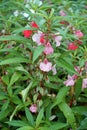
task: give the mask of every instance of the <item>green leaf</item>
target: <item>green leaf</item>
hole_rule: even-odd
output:
[[[72,127],[73,130],[76,130],[76,121],[73,113],[71,108],[64,102],[63,102],[58,105],[61,111],[62,111],[66,118],[68,122]]]
[[[17,111],[21,109],[23,106],[23,104],[18,104],[20,105],[17,105],[10,117],[10,121],[12,121],[13,118]]]
[[[50,130],[50,128],[45,126],[41,127],[39,127],[39,130]]]
[[[51,83],[44,83],[44,85],[48,88],[50,88],[58,90],[58,88],[59,90],[58,85]]]
[[[65,86],[64,87],[60,89],[53,104],[52,107],[52,108],[62,102],[67,94],[67,93],[70,88]]]
[[[23,102],[25,102],[27,95],[29,91],[32,86],[32,82],[30,82],[30,83],[27,87],[26,89],[25,87],[25,89],[21,91],[21,95],[22,95]]]
[[[80,127],[76,130],[86,130],[87,128],[87,118],[83,119],[85,120],[82,120],[80,124],[81,124]]]
[[[51,130],[59,130],[66,127],[67,126],[69,125],[65,123],[57,122],[59,123],[55,123],[49,127],[50,129]]]
[[[8,109],[0,111],[0,122],[2,119],[6,119],[6,118],[9,114],[11,111],[10,109]]]
[[[27,70],[22,67],[24,66],[19,66],[15,68],[15,70],[21,72],[25,74],[32,80],[33,80],[33,79],[30,74]]]
[[[22,127],[15,130],[34,130],[34,128],[30,126],[26,126]]]
[[[17,41],[24,42],[28,42],[28,39],[25,38],[21,36],[7,35],[9,36],[2,36],[0,37],[0,41]]]
[[[14,64],[25,63],[29,63],[29,60],[25,58],[19,57],[14,57],[16,58],[12,58],[6,59],[0,62],[0,66],[1,65]]]
[[[21,74],[16,72],[12,75],[9,85],[9,86],[13,85],[21,76]]]
[[[82,90],[82,79],[81,78],[77,80],[75,86],[75,94],[76,100],[80,94]]]
[[[2,80],[8,87],[9,83],[9,76],[8,75],[4,75],[2,78]]]
[[[13,95],[11,98],[12,102],[15,104],[21,104],[22,103],[20,98],[16,95]]]
[[[6,111],[4,110],[8,109],[9,105],[9,100],[7,100],[3,105],[1,109],[2,111]]]
[[[40,45],[39,47],[38,45],[37,49],[36,47],[33,53],[33,61],[34,63],[36,59],[40,56],[44,49],[44,47]]]
[[[57,77],[59,76],[53,76],[55,75],[51,76],[48,76],[49,80],[53,82],[58,82],[59,83],[64,82],[59,78]]]
[[[7,98],[7,95],[6,97],[5,93],[0,92],[0,100],[3,100]]]
[[[54,8],[52,8],[49,16],[49,19],[51,19],[54,13]]]
[[[31,125],[34,126],[34,121],[33,117],[28,108],[25,108],[25,113],[28,120]]]
[[[44,109],[42,108],[39,113],[36,119],[36,126],[37,128],[40,124],[42,120],[44,113]]]
[[[23,126],[27,126],[28,124],[23,121],[19,120],[11,120],[13,121],[5,122],[8,124],[12,126],[22,127]]]
[[[62,69],[66,69],[66,70],[75,74],[77,74],[77,73],[74,68],[74,66],[66,61],[67,60],[62,59],[58,59],[58,61],[56,61],[57,66],[64,68]]]
[[[72,110],[75,114],[84,115],[85,112],[86,114],[87,110],[87,106],[75,106],[77,107],[73,107]]]

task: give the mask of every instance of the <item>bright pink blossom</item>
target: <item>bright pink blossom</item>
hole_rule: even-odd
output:
[[[32,23],[31,21],[31,26],[34,28],[39,28],[39,26],[33,21]]]
[[[44,61],[40,63],[39,67],[40,69],[41,70],[45,72],[49,72],[52,68],[52,63],[50,62],[46,59],[44,59]]]
[[[51,54],[55,51],[54,50],[49,42],[45,45],[44,53],[47,54],[45,55]]]
[[[23,33],[24,37],[29,38],[32,34],[32,30],[24,30]]]
[[[56,43],[56,47],[60,46],[61,43],[59,42],[62,40],[62,36],[55,36],[54,39]]]
[[[85,88],[87,88],[87,78],[85,78],[86,79],[83,79],[82,86],[83,90]]]
[[[33,113],[36,113],[37,111],[37,105],[36,104],[32,104],[29,109],[31,109],[29,110]]]
[[[66,16],[66,13],[62,10],[60,10],[59,14],[62,16]]]
[[[45,44],[42,42],[45,42],[44,37],[44,34],[40,31],[39,31],[32,36],[32,40],[37,43],[37,45]],[[42,38],[43,36],[43,39],[40,38]]]
[[[79,38],[83,37],[84,36],[82,32],[80,30],[76,30],[75,32],[74,30],[74,34]]]
[[[75,50],[79,47],[73,43],[69,43],[71,44],[68,44],[68,50]]]
[[[68,75],[68,79],[67,80],[63,82],[66,86],[74,86],[75,82],[73,78],[73,76]]]

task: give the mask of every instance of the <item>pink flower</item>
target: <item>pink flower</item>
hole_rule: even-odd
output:
[[[40,63],[39,67],[40,69],[41,70],[45,72],[49,72],[52,68],[52,63],[50,62],[46,59],[44,59],[44,61]]]
[[[73,43],[70,43],[68,46],[68,50],[75,50],[79,47]]]
[[[45,45],[44,53],[47,54],[45,55],[51,54],[55,51],[54,50],[49,42]]]
[[[66,16],[66,13],[62,10],[60,10],[59,14],[62,16]]]
[[[79,38],[83,37],[84,36],[82,32],[80,30],[76,30],[75,32],[74,30],[74,34]]]
[[[43,37],[44,38],[44,34],[40,31],[39,31],[32,36],[32,40],[38,44],[39,45],[41,45],[44,41],[45,43],[44,39],[41,39]]]
[[[86,79],[83,79],[82,86],[83,90],[85,88],[87,88],[87,78],[85,78]]]
[[[24,30],[23,33],[24,37],[29,38],[32,34],[32,30]]]
[[[67,80],[63,82],[66,86],[74,86],[75,82],[73,78],[73,76],[68,75],[68,79]]]
[[[60,41],[62,40],[62,36],[55,36],[54,38],[56,43],[56,47],[60,46]]]
[[[52,66],[52,69],[53,75],[56,75],[57,71],[56,68],[56,64]]]
[[[39,26],[33,21],[32,23],[31,21],[31,26],[34,28],[39,28]]]
[[[37,108],[36,104],[32,104],[29,109],[31,109],[29,110],[33,113],[36,113],[37,112]]]

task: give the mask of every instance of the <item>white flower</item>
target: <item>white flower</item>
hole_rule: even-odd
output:
[[[59,42],[62,40],[62,36],[55,36],[54,38],[56,43],[56,47],[60,46],[61,43]]]

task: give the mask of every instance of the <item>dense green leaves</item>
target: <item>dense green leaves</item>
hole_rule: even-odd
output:
[[[81,93],[82,87],[82,79],[78,79],[77,83],[76,81],[75,90],[75,96],[77,99],[80,93]]]
[[[15,130],[34,130],[33,127],[29,126],[25,126],[17,129]]]
[[[43,46],[39,46],[35,48],[33,55],[33,62],[35,62],[35,61],[42,53],[44,49],[44,47]]]
[[[86,117],[83,121],[82,119],[80,126],[77,130],[84,130],[82,129],[86,130],[87,128],[87,119]]]
[[[72,63],[71,64],[67,61],[63,59],[58,59],[58,61],[56,63],[58,66],[63,68],[70,72],[73,72],[71,73],[77,74]]]
[[[65,123],[58,122],[54,124],[49,127],[50,129],[51,130],[59,130],[66,127],[67,126],[69,125],[66,123]]]
[[[76,121],[74,115],[74,114],[69,106],[64,102],[63,102],[58,105],[60,109],[64,114],[69,124],[72,126],[73,130],[76,130]]]
[[[29,60],[25,58],[19,57],[15,57],[13,58],[9,58],[4,60],[0,62],[0,65],[5,65],[12,64],[25,63],[29,63]]]
[[[11,120],[13,121],[5,122],[12,126],[18,127],[27,126],[28,124],[23,121],[19,120]]]
[[[66,96],[69,89],[68,87],[64,87],[60,89],[53,104],[52,107],[53,107],[59,104],[64,101],[65,96]]]
[[[77,1],[73,0],[51,0],[53,1],[47,0],[1,0],[0,3],[0,130],[66,130],[70,129],[75,130],[80,130],[87,129],[87,66],[87,28],[86,30],[87,22],[87,6],[86,8],[87,2],[86,0],[81,0]],[[44,48],[47,53],[46,55],[44,52]],[[36,109],[35,113],[32,111]],[[42,60],[43,64],[40,64]]]
[[[34,122],[33,116],[27,107],[26,109],[25,107],[25,112],[28,122],[29,120],[30,125],[34,126],[35,123]]]
[[[21,36],[18,36],[11,35],[7,36],[2,36],[0,37],[0,41],[17,41],[24,42],[28,42],[28,40]]]
[[[41,122],[44,115],[44,109],[42,108],[39,113],[36,119],[36,127],[38,127]]]
[[[22,96],[23,101],[24,103],[27,97],[27,95],[29,91],[32,86],[32,81],[25,89],[21,91],[21,94]]]

